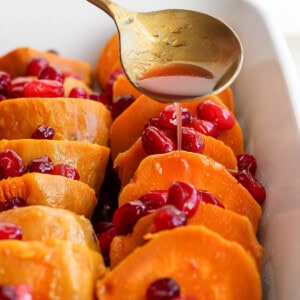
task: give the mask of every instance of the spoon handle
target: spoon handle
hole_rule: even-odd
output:
[[[116,21],[118,21],[118,18],[122,17],[122,15],[127,14],[129,12],[115,3],[109,0],[86,0],[88,1],[96,6],[105,12]]]

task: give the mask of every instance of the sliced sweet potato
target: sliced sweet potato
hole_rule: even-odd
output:
[[[126,94],[130,94],[137,98],[142,95],[142,93],[132,85],[125,75],[119,75],[118,77],[113,84],[113,101],[120,96]]]
[[[86,246],[68,241],[54,240],[49,240],[44,242],[36,241],[1,240],[0,243],[0,271],[0,284],[7,284],[11,285],[23,283],[28,285],[32,289],[33,299],[93,299],[94,295],[94,291],[95,281],[103,276],[106,271],[101,254],[92,250]]]
[[[237,242],[248,252],[254,257],[258,268],[260,268],[261,264],[263,249],[261,245],[258,242],[252,226],[250,222],[247,218],[229,210],[223,209],[214,205],[206,204],[202,202],[193,216],[188,219],[187,225],[202,225],[219,234],[226,239]],[[147,234],[155,216],[155,212],[138,220],[131,234],[121,236],[116,236],[111,243],[110,257],[111,267],[113,268],[125,258],[130,253],[136,248],[146,243],[145,235]]]
[[[96,69],[97,79],[101,87],[103,88],[105,87],[106,81],[110,73],[116,68],[121,66],[121,64],[119,56],[119,37],[118,33],[115,33],[107,42],[103,48],[102,49],[99,56]]]
[[[85,245],[94,250],[99,252],[99,247],[98,240],[94,232],[91,222],[83,216],[80,216],[70,211],[63,209],[37,205],[33,205],[31,206],[22,207],[15,209],[5,210],[0,213],[0,222],[9,222],[17,225],[21,227],[23,235],[22,240],[27,241],[43,241],[51,239],[68,240]]]
[[[0,102],[0,139],[22,139],[30,138],[35,129],[42,124],[53,127],[55,131],[54,139],[59,140],[84,141],[106,146],[108,145],[108,134],[111,121],[111,113],[105,106],[98,102],[85,99],[63,98],[20,98],[7,100]]]
[[[18,139],[20,140],[0,140],[0,152],[6,149],[11,149],[18,153],[26,166],[32,159],[46,155],[49,156],[54,165],[57,164],[62,164],[66,163],[76,168],[80,176],[80,181],[85,182],[97,192],[100,190],[103,182],[110,151],[108,147],[85,142],[50,140]]]
[[[182,151],[176,151],[164,154],[147,156],[140,164],[131,182],[122,189],[119,195],[119,205],[138,198],[142,195],[149,191],[163,189],[168,189],[174,181],[182,181],[191,183],[198,189],[207,190],[217,198],[227,209],[232,210],[240,214],[248,217],[252,224],[255,232],[258,227],[258,223],[261,217],[261,208],[251,195],[222,165],[203,155]]]
[[[114,162],[114,167],[117,171],[121,182],[121,187],[127,184],[133,176],[135,171],[140,163],[147,155],[144,149],[140,137],[128,150],[124,152],[119,154],[116,158]],[[224,165],[228,169],[235,170],[237,166],[237,160],[231,148],[225,145],[223,142],[212,137],[201,134],[200,135],[204,143],[204,149],[203,154]]]
[[[120,115],[113,121],[110,132],[110,141],[112,158],[115,159],[118,154],[125,151],[131,147],[137,139],[141,135],[145,125],[151,117],[157,117],[166,105],[156,101],[144,95],[143,95],[138,98]],[[222,141],[227,145],[231,147],[235,155],[243,153],[243,135],[239,124],[237,121],[234,126],[229,130],[224,131],[219,133],[218,139]],[[209,97],[190,102],[182,103],[182,107],[187,107],[190,111],[192,115],[196,116],[197,106],[204,100],[210,99],[219,104],[224,106],[224,104],[219,100],[217,96],[209,96]]]
[[[103,300],[116,299],[121,300],[129,299],[134,300],[145,299],[147,288],[153,282],[159,279],[167,277],[175,280],[179,286],[182,296],[191,296],[197,299],[235,299],[246,300],[261,299],[262,295],[259,272],[253,259],[238,243],[226,240],[219,235],[202,226],[184,226],[171,230],[163,231],[153,236],[150,241],[143,246],[138,248],[103,278],[97,281],[97,298]]]
[[[217,94],[217,95],[222,102],[233,112],[235,111],[235,105],[234,101],[233,92],[231,87],[228,87],[221,92]]]
[[[80,79],[86,83],[89,87],[92,83],[92,69],[91,65],[86,62],[79,60],[72,59],[50,52],[42,51],[27,47],[21,47],[13,50],[0,57],[0,70],[10,73],[12,77],[25,76],[27,66],[30,60],[35,57],[45,57],[49,61],[50,65],[57,67],[65,73],[74,74],[78,75]]]
[[[14,197],[20,197],[29,205],[41,205],[66,209],[78,214],[86,216],[87,218],[91,218],[97,202],[95,191],[86,184],[79,181],[70,179],[62,176],[38,173],[27,173],[19,177],[11,177],[0,181],[0,204]]]

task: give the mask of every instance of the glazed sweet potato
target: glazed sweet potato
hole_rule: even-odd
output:
[[[83,216],[80,216],[70,211],[63,209],[37,205],[32,205],[15,209],[11,209],[0,212],[0,222],[9,222],[18,225],[22,230],[23,237],[22,240],[27,241],[45,241],[51,239],[68,240],[85,245],[94,250],[100,251],[98,241],[91,223],[88,219]]]
[[[263,248],[258,242],[249,219],[232,211],[221,208],[215,205],[207,204],[201,202],[195,214],[187,220],[187,226],[192,225],[201,225],[217,233],[227,240],[234,241],[240,244],[255,259],[258,269],[260,268],[262,260]],[[146,243],[145,235],[148,233],[156,213],[145,216],[138,220],[131,234],[115,236],[111,244],[110,257],[111,267],[114,268],[119,263],[136,248]]]
[[[35,129],[42,124],[53,127],[55,131],[54,139],[60,140],[83,141],[108,146],[108,134],[111,121],[111,116],[110,112],[105,106],[98,102],[86,99],[64,98],[19,98],[7,100],[0,102],[0,139],[19,139],[30,138]]]
[[[27,47],[21,47],[13,50],[0,57],[0,70],[10,73],[13,78],[26,75],[26,69],[29,62],[32,58],[37,57],[45,57],[49,62],[53,66],[57,67],[65,73],[74,74],[78,76],[84,82],[89,86],[91,85],[92,81],[92,69],[91,65],[86,62],[80,60],[76,60],[61,56],[50,52],[42,51]]]
[[[116,158],[114,162],[114,167],[117,171],[121,182],[121,187],[129,183],[135,172],[137,168],[140,163],[147,155],[144,149],[140,137],[128,150],[124,152],[119,154]],[[231,148],[223,143],[223,142],[212,137],[201,134],[200,135],[204,143],[204,147],[203,154],[211,158],[225,166],[228,169],[235,170],[237,167],[237,160]]]
[[[14,197],[20,197],[29,205],[41,205],[66,209],[78,214],[86,216],[87,218],[91,218],[97,202],[95,191],[86,184],[79,181],[70,179],[62,176],[38,173],[27,173],[19,177],[11,177],[0,181],[0,203],[3,203]]]
[[[256,232],[260,218],[262,213],[261,208],[250,194],[222,165],[203,155],[184,151],[176,151],[164,154],[147,156],[140,164],[131,182],[122,189],[119,195],[119,205],[138,198],[142,195],[149,191],[163,189],[168,189],[174,181],[181,181],[188,182],[194,185],[197,189],[206,190],[216,197],[226,208],[248,217],[252,224],[255,232]]]
[[[190,296],[197,300],[212,299],[221,299],[258,300],[262,298],[261,285],[259,272],[253,259],[238,243],[226,240],[216,233],[201,226],[184,226],[171,230],[163,231],[151,237],[150,241],[143,246],[138,248],[102,279],[97,282],[97,298],[103,300],[115,299],[122,300],[136,300],[145,299],[148,286],[156,280],[167,277],[175,280],[179,286],[182,296]]]
[[[75,299],[90,300],[94,299],[94,289],[95,281],[103,276],[106,271],[101,254],[92,250],[86,246],[68,241],[54,240],[49,240],[44,242],[32,241],[2,240],[0,243],[0,284],[27,284],[32,290],[32,298],[36,300],[55,299]]]

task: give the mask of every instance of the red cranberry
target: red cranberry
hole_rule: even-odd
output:
[[[255,158],[252,154],[244,153],[239,155],[238,154],[237,159],[238,167],[239,171],[246,170],[250,172],[253,176],[255,174],[257,167],[257,163]]]
[[[199,206],[199,202],[197,190],[192,184],[177,181],[172,184],[169,189],[168,194],[168,203],[175,206],[176,208],[185,213],[187,218],[191,217],[197,210],[198,206]]]
[[[102,103],[104,105],[109,109],[111,109],[111,103],[108,98],[104,94],[96,93],[92,93],[89,95],[89,99],[92,100]]]
[[[166,135],[162,130],[157,128],[153,126],[149,126],[143,130],[142,136],[141,138],[144,149],[147,154],[152,155],[150,154],[155,154],[166,153],[171,151],[176,150],[176,145],[173,140]]]
[[[102,233],[114,227],[114,226],[111,222],[105,221],[97,221],[99,222],[95,222],[94,225],[95,232],[98,234]]]
[[[0,299],[3,300],[18,300],[16,291],[14,286],[12,285],[0,285]]]
[[[34,172],[51,174],[53,169],[53,164],[51,160],[48,156],[45,155],[37,158],[35,158],[29,162],[27,168],[27,172]]]
[[[204,143],[200,135],[192,128],[186,127],[182,127],[182,141],[181,148],[186,151],[196,153],[202,153],[204,149]]]
[[[2,71],[0,71],[0,94],[4,94],[6,93],[6,89],[9,84],[11,81],[11,75],[9,73]]]
[[[218,134],[218,130],[216,126],[216,125],[209,121],[208,121],[195,118],[191,121],[190,127],[194,128],[196,131],[200,133],[205,135],[210,136],[217,138]]]
[[[0,179],[4,179],[9,177],[13,177],[20,176],[24,174],[24,166],[23,162],[21,158],[15,151],[10,149],[7,149],[0,152]]]
[[[22,231],[20,227],[14,224],[6,222],[0,222],[0,240],[9,239],[23,240],[22,239],[22,235],[23,237]]]
[[[158,119],[158,127],[163,129],[166,128],[172,129],[176,129],[177,125],[177,121],[176,110],[174,106],[175,105],[168,105],[162,110]],[[190,124],[191,120],[191,116],[189,110],[186,108],[181,108],[181,112],[182,126],[187,126]]]
[[[80,176],[78,172],[75,168],[68,164],[57,164],[53,166],[52,174],[55,175],[59,175],[75,180],[79,180],[80,178]]]
[[[158,122],[158,118],[154,117],[153,117],[151,118],[150,118],[148,122],[144,125],[144,128],[146,128],[150,126],[159,127]]]
[[[7,99],[5,95],[1,94],[0,95],[0,101]]]
[[[112,104],[111,110],[112,116],[113,119],[117,118],[121,113],[135,101],[135,97],[133,95],[129,94],[125,94],[116,98],[115,100]]]
[[[203,119],[211,122],[215,124],[219,130],[227,130],[233,127],[235,123],[235,118],[232,112],[229,110],[210,100],[207,100],[198,105],[197,110],[197,115],[199,119]]]
[[[89,99],[89,95],[88,92],[82,87],[79,86],[72,88],[69,94],[70,99],[71,98],[74,98]]]
[[[62,83],[64,82],[64,73],[59,69],[52,66],[47,66],[49,67],[44,68],[40,73],[38,77],[38,79],[49,80],[54,80],[59,82]]]
[[[157,210],[156,214],[153,220],[153,222],[149,229],[150,232],[153,233],[158,232],[164,230],[171,229],[180,226],[186,225],[187,221],[187,218],[185,213],[174,206],[172,205],[167,205]]]
[[[16,284],[18,285],[14,285],[16,291],[17,297],[17,299],[15,300],[31,300],[33,299],[32,294],[32,288],[25,284]]]
[[[124,74],[124,72],[122,68],[117,68],[119,69],[116,69],[110,73],[108,78],[105,84],[104,91],[106,96],[110,101],[112,100],[113,90],[113,85],[115,81],[118,77],[120,75]]]
[[[108,230],[97,235],[98,236],[101,252],[106,263],[107,264],[109,264],[109,260],[110,246],[112,241],[115,236],[119,235],[119,234],[118,230],[114,227],[113,227],[109,229]]]
[[[198,197],[199,201],[202,201],[208,204],[216,205],[222,208],[224,208],[224,205],[218,200],[209,192],[204,190],[198,190],[197,193],[198,193]]]
[[[139,197],[139,199],[146,207],[146,213],[150,213],[167,204],[168,196],[168,191],[166,190],[157,190],[155,191],[151,191]]]
[[[6,94],[7,98],[17,98],[24,97],[23,93],[25,84],[33,80],[32,79],[31,77],[17,77],[13,79],[12,79],[10,83],[8,85],[6,89]]]
[[[45,139],[52,140],[55,134],[55,131],[53,127],[44,125],[41,125],[36,128],[36,129],[32,134],[31,138],[34,139]]]
[[[18,197],[13,197],[13,198],[6,200],[3,205],[2,209],[3,211],[6,210],[18,208],[27,206],[27,204],[22,198]]]
[[[140,218],[145,215],[146,206],[140,201],[139,200],[135,200],[126,203],[115,210],[113,217],[112,222],[121,234],[127,234],[131,232],[132,232],[133,227],[139,218]]]
[[[31,59],[27,66],[26,71],[26,75],[29,76],[34,76],[38,77],[41,71],[50,65],[47,59],[43,57],[33,57],[35,58]]]
[[[176,281],[174,279],[166,277],[167,278],[161,278],[156,280],[149,285],[146,292],[146,300],[172,300],[175,298],[180,296],[180,288]]]
[[[64,95],[64,88],[61,82],[55,81],[56,80],[39,79],[35,79],[28,82],[24,85],[23,94],[24,97],[63,97]]]
[[[247,170],[243,170],[236,173],[235,177],[237,178],[238,182],[242,184],[259,204],[262,205],[265,200],[266,196],[266,191],[262,184],[248,171]]]

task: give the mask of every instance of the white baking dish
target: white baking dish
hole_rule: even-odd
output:
[[[246,148],[257,157],[259,164],[258,177],[266,186],[268,195],[264,208],[264,214],[260,229],[260,238],[265,248],[265,255],[262,276],[265,299],[278,299],[287,300],[300,299],[300,175],[300,140],[299,136],[300,114],[300,91],[295,69],[283,38],[265,8],[258,1],[236,0],[172,0],[131,1],[121,0],[118,3],[130,9],[144,11],[165,8],[182,8],[202,11],[223,19],[235,29],[242,41],[245,52],[244,66],[240,75],[234,84],[238,118],[243,128],[246,140]],[[43,50],[56,49],[63,55],[86,60],[95,65],[101,47],[116,29],[111,19],[85,0],[54,0],[50,1],[28,0],[24,1],[14,0],[0,0],[0,54],[20,46],[29,46]]]

